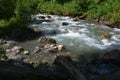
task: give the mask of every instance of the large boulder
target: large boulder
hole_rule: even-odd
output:
[[[116,50],[112,50],[106,53],[100,57],[100,60],[105,63],[111,63],[119,65],[120,61],[120,50],[114,49]]]

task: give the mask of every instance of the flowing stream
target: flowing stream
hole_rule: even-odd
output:
[[[51,15],[50,14],[51,18],[49,19],[50,18],[46,18],[42,19],[38,17],[43,16],[48,16],[44,14],[39,14],[32,16],[33,22],[29,27],[35,28],[37,30],[43,32],[46,37],[50,37],[56,39],[59,44],[63,44],[67,50],[71,53],[73,53],[70,55],[77,56],[81,54],[88,54],[88,55],[93,53],[101,53],[114,49],[120,49],[120,29],[114,28],[110,28],[106,26],[97,24],[89,23],[84,20],[74,21],[73,22],[73,18],[65,16]]]

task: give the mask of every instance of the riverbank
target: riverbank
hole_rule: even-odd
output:
[[[115,0],[116,1],[111,0],[99,1],[101,0],[96,1],[90,0],[82,1],[84,0],[77,1],[79,0],[75,1],[77,0],[62,1],[53,0],[49,1],[40,1],[38,4],[37,11],[38,11],[42,13],[47,13],[51,14],[64,15],[70,16],[77,17],[81,19],[85,19],[85,20],[97,22],[111,27],[113,28],[114,27],[119,28],[120,26],[119,22],[120,18],[118,12],[119,14],[119,7],[118,9],[119,5],[119,1]]]

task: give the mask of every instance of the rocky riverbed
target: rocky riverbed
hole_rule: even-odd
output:
[[[119,66],[120,61],[119,56],[120,58],[120,38],[119,33],[120,35],[120,30],[116,28],[110,28],[106,26],[95,24],[87,23],[83,20],[80,21],[78,18],[72,18],[63,16],[51,15],[46,15],[40,14],[32,17],[33,19],[33,23],[31,23],[25,31],[22,31],[18,29],[12,31],[11,34],[4,38],[0,39],[0,43],[2,47],[5,51],[5,54],[8,58],[8,60],[14,60],[20,62],[29,64],[39,69],[44,66],[44,70],[49,70],[50,69],[57,72],[60,70],[56,67],[58,66],[54,67],[54,62],[56,58],[57,57],[62,55],[65,56],[70,56],[71,58],[67,57],[68,61],[67,62],[65,57],[65,62],[64,61],[64,57],[60,59],[63,59],[63,63],[62,61],[58,61],[59,65],[63,64],[61,65],[64,67],[63,70],[62,68],[63,72],[65,67],[67,69],[70,74],[70,76],[72,75],[73,77],[73,73],[68,70],[72,70],[71,69],[77,73],[76,70],[80,70],[80,73],[85,76],[85,80],[119,80],[120,72],[120,64]],[[73,67],[67,67],[68,65],[69,64]],[[46,64],[47,66],[50,65],[46,69]],[[66,66],[64,63],[68,63]],[[73,80],[72,78],[69,80]],[[50,67],[51,64],[52,68]],[[69,62],[73,62],[71,63],[69,63]]]

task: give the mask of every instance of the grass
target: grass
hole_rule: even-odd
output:
[[[58,0],[44,0],[38,4],[37,10],[41,12],[56,14],[71,15],[75,16],[79,16],[86,15],[87,20],[88,19],[92,19],[90,20],[94,19],[99,18],[105,18],[103,19],[108,20],[114,23],[119,23],[120,21],[120,4],[119,6],[120,1],[118,0],[63,0],[65,1],[61,0],[62,1]]]

